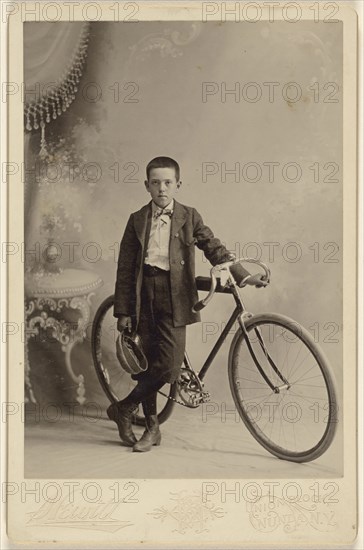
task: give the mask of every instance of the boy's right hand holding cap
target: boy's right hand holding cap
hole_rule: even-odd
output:
[[[132,329],[132,320],[130,316],[121,316],[118,318],[117,325],[117,329],[119,332],[123,332],[127,328],[130,333]]]

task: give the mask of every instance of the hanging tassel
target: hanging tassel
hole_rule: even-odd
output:
[[[45,137],[45,126],[46,126],[43,120],[42,119],[40,124],[41,130],[41,135],[40,150],[39,155],[42,160],[43,160],[48,156],[47,145]]]
[[[87,50],[89,38],[89,23],[86,23],[83,28],[78,45],[75,49],[68,71],[65,72],[59,80],[56,88],[43,97],[37,102],[32,102],[24,106],[25,128],[28,131],[41,129],[40,150],[39,155],[43,160],[48,154],[45,133],[46,124],[55,119],[68,109],[75,98],[75,95],[78,89],[78,84],[82,75],[82,69],[87,56]]]

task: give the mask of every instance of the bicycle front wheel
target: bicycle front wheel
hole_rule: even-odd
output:
[[[241,418],[255,439],[267,450],[279,458],[297,462],[313,461],[325,452],[333,440],[337,425],[337,398],[332,374],[327,360],[309,332],[291,319],[279,314],[263,314],[254,316],[245,323],[248,339],[241,329],[236,333],[230,349],[229,362],[229,382],[235,404]]]
[[[118,334],[117,327],[117,320],[113,315],[114,296],[112,295],[105,299],[99,307],[95,315],[92,328],[92,338],[91,336],[93,362],[101,386],[108,398],[112,403],[124,399],[132,390],[136,384],[126,372],[121,367],[116,355],[116,342]],[[171,414],[174,406],[174,402],[171,398],[175,398],[177,389],[176,384],[171,385],[167,385],[160,390],[169,397],[165,397],[159,394],[157,402],[157,410],[159,423],[165,422]],[[133,416],[133,424],[144,426],[145,420],[141,405]]]

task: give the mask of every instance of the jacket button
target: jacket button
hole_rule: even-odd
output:
[[[186,263],[184,262],[186,261],[182,260],[180,261],[181,265],[184,265]]]
[[[179,237],[179,233],[176,233],[175,236],[177,239]]]

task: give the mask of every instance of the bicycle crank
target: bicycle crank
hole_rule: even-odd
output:
[[[181,401],[165,394],[163,392],[159,391],[162,395],[179,404],[189,408],[196,408],[203,403],[208,402],[210,398],[209,392],[205,391],[204,388],[203,383],[195,372],[188,368],[182,367],[179,378],[177,381],[177,392],[181,400]]]

